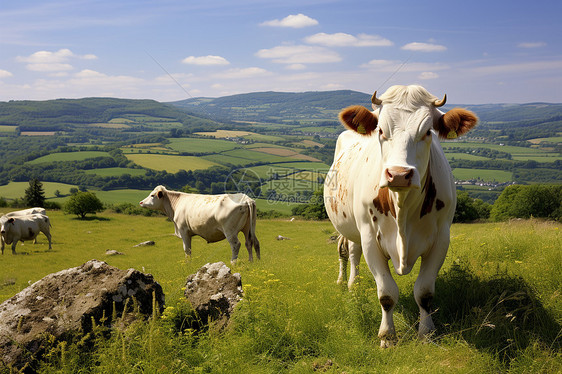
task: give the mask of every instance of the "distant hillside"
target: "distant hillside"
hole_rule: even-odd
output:
[[[178,121],[184,125],[188,125],[196,121],[200,125],[201,119],[197,118],[183,110],[179,110],[175,107],[152,100],[141,100],[106,98],[85,98],[81,99],[64,99],[41,101],[20,101],[0,102],[0,125],[19,126],[21,131],[31,131],[35,130],[48,131],[63,131],[68,130],[77,125],[96,123],[106,123],[116,118],[134,115],[141,115]]]
[[[335,91],[293,93],[273,92],[261,92],[235,95],[216,98],[196,98],[168,103],[174,106],[195,113],[201,114],[217,120],[228,121],[258,122],[300,124],[308,122],[337,121],[337,116],[340,110],[350,105],[361,105],[371,108],[371,95],[351,90]],[[478,114],[482,123],[499,123],[503,124],[530,121],[534,123],[538,121],[551,122],[560,120],[562,116],[562,104],[542,103],[516,104],[499,104],[469,105],[449,103],[442,110],[447,110],[457,106],[468,108]]]
[[[370,95],[356,91],[346,90],[338,91],[308,92],[301,93],[263,92],[243,94],[214,98],[197,98],[168,103],[174,106],[196,113],[206,115],[218,120],[229,121],[261,122],[295,124],[306,122],[337,121],[337,115],[341,109],[350,105],[370,105]]]

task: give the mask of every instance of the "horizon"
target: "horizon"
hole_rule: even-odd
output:
[[[0,9],[0,101],[38,101],[95,97],[134,99],[150,99],[160,102],[171,102],[194,98],[213,98],[260,92],[298,93],[349,90],[369,94],[376,90],[382,93],[393,84],[421,84],[437,97],[447,94],[451,102],[467,105],[496,104],[562,103],[562,26],[559,21],[562,3],[540,0],[529,6],[528,2],[516,0],[507,4],[478,0],[469,4],[442,1],[420,2],[409,0],[397,3],[380,0],[287,0],[281,4],[249,0],[207,2],[203,0],[150,2],[81,0],[77,3],[69,0],[32,1],[3,3]]]

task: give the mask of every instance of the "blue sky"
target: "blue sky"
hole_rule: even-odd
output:
[[[146,98],[161,101],[172,101],[201,96],[216,97],[248,92],[267,91],[299,92],[347,89],[370,93],[384,90],[394,84],[421,84],[437,96],[447,93],[450,103],[474,104],[489,103],[562,102],[562,1],[478,0],[465,1],[373,0],[285,0],[281,1],[233,0],[96,1],[92,0],[30,1],[3,0],[0,4],[0,101],[92,97]]]

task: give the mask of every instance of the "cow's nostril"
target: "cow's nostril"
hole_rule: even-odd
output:
[[[394,177],[390,172],[389,169],[386,169],[385,174],[388,181],[391,182],[393,181]]]

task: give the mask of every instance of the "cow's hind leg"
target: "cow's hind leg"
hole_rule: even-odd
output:
[[[359,264],[362,252],[361,244],[350,241],[348,241],[349,260],[350,264],[350,273],[348,281],[348,289],[351,289],[358,275],[359,269]]]
[[[420,338],[425,339],[436,329],[432,319],[432,302],[435,291],[435,282],[437,274],[443,263],[445,258],[449,242],[449,235],[448,231],[446,237],[437,241],[432,250],[426,256],[422,258],[419,274],[414,286],[414,296],[420,312],[420,320],[418,334]]]
[[[45,230],[46,231],[42,231],[47,238],[48,240],[49,246],[49,250],[53,249],[52,248],[51,241],[51,235],[49,231]],[[36,243],[36,239],[35,237],[35,241]]]
[[[232,235],[228,237],[227,238],[227,242],[228,241],[231,247],[232,253],[231,264],[232,264],[236,263],[237,257],[238,259],[239,250],[241,246],[241,243],[237,235]]]
[[[253,245],[253,240],[249,231],[243,231],[243,232],[245,239],[245,246],[248,252],[249,256],[249,261],[252,262],[253,260],[253,253],[252,249]]]

